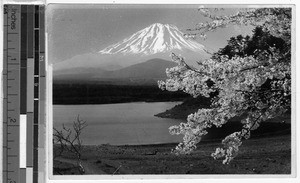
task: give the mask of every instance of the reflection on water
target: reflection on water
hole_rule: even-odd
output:
[[[169,134],[168,128],[173,125],[180,123],[180,120],[160,118],[153,116],[156,114],[171,108],[181,102],[156,102],[152,103],[138,102],[133,103],[112,104],[92,105],[54,105],[53,110],[53,123],[55,128],[60,128],[63,123],[68,127],[75,120],[77,115],[79,114],[81,119],[85,120],[89,126],[83,131],[82,138],[84,144],[89,144],[93,145],[104,144],[120,145],[129,144],[127,145],[136,144],[148,144],[163,143],[178,142],[182,140],[182,136],[173,136]]]

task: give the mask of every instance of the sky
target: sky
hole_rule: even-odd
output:
[[[197,9],[200,5],[111,5],[95,5],[50,4],[47,8],[48,57],[48,60],[52,63],[61,62],[77,55],[99,51],[110,45],[118,42],[140,30],[154,23],[172,24],[176,26],[185,33],[187,28],[194,28],[197,23],[209,21],[209,19],[202,16]],[[208,48],[216,51],[220,48],[225,46],[229,38],[240,34],[245,35],[252,34],[252,27],[231,26],[227,28],[220,29],[214,32],[208,32],[206,41],[200,38],[196,40]],[[227,7],[225,10],[220,12],[220,14],[231,14],[235,13],[240,9]]]

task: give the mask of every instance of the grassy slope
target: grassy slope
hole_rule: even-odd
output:
[[[215,142],[203,142],[198,145],[198,149],[189,155],[176,156],[170,153],[170,150],[175,147],[175,144],[146,145],[140,146],[112,146],[108,145],[96,146],[85,146],[83,154],[83,163],[86,169],[86,174],[291,174],[291,139],[290,135],[280,135],[280,136],[257,138],[253,138],[244,142],[240,149],[240,153],[230,165],[223,165],[221,160],[214,160],[210,155],[216,147],[221,145],[219,141]],[[62,174],[79,174],[74,165],[76,162],[70,154],[64,154],[62,158],[54,161],[54,172],[56,175],[58,171]]]

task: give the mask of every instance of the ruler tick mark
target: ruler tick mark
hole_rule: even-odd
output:
[[[8,155],[8,157],[19,157],[16,155]]]
[[[3,170],[3,172],[10,172],[11,173],[16,171],[7,170]],[[12,180],[10,179],[8,178],[8,180]],[[9,164],[9,163],[8,162],[8,164]]]
[[[26,89],[27,83],[23,83],[24,79],[27,75],[20,75],[26,71],[26,66],[22,67],[23,59],[23,53],[28,51],[30,49],[33,57],[35,53],[36,58],[31,58],[42,63],[35,62],[39,69],[31,75],[33,80],[33,75],[37,74],[37,82],[33,82],[34,94],[32,101],[36,97],[42,95],[39,89],[40,85],[39,77],[44,77],[44,75],[39,76],[39,71],[45,72],[43,62],[45,62],[44,57],[39,57],[39,55],[44,54],[44,41],[45,39],[43,34],[44,28],[44,7],[39,5],[34,7],[30,5],[27,7],[20,5],[5,5],[8,10],[8,14],[4,16],[4,25],[5,33],[4,38],[6,45],[4,50],[5,54],[4,59],[4,63],[5,69],[3,73],[3,77],[6,82],[4,89],[6,100],[4,98],[5,112],[7,113],[5,119],[2,123],[6,128],[2,131],[5,136],[5,150],[2,157],[7,158],[6,165],[6,171],[3,171],[4,177],[3,182],[12,183],[17,183],[21,182],[23,173],[18,165],[15,165],[18,159],[20,162],[20,152],[15,147],[19,145],[20,137],[19,131],[20,127],[20,120],[19,115],[24,113],[19,108],[26,102],[19,102],[27,100],[22,93],[19,93],[20,86]],[[33,169],[33,174],[31,178],[34,182],[38,182],[38,174],[40,167],[37,163],[33,165],[31,165]],[[33,42],[32,51],[25,42]],[[39,152],[39,148],[32,147],[35,152]],[[33,160],[37,159],[37,155],[33,155]],[[37,140],[38,136],[34,136],[33,140]],[[34,110],[39,118],[40,115],[38,112]],[[27,21],[32,22],[29,25]],[[33,120],[34,124],[37,120]],[[15,26],[14,31],[12,26]],[[32,37],[25,37],[29,35]],[[33,125],[37,126],[39,125],[35,124]],[[14,25],[9,23],[14,23]]]

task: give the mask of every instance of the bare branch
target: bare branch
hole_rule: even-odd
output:
[[[82,130],[88,126],[85,121],[81,120],[79,116],[79,114],[74,122],[73,120],[73,122],[72,129],[65,126],[65,124],[62,124],[62,130],[59,130],[55,128],[53,128],[54,132],[53,137],[53,142],[54,144],[58,144],[60,145],[60,149],[58,153],[56,154],[55,154],[54,158],[61,156],[64,151],[71,152],[69,153],[75,154],[76,158],[77,158],[78,168],[81,174],[85,173],[84,167],[83,167],[81,162],[82,152],[82,142],[81,138]]]

